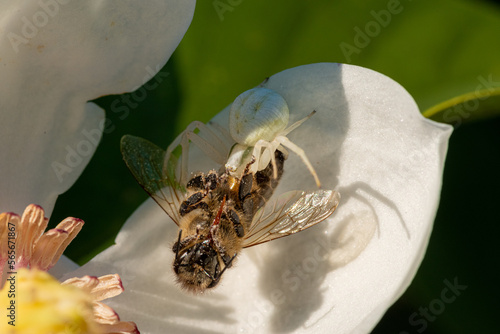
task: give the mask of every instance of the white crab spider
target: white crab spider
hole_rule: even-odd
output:
[[[188,161],[188,153],[190,142],[194,144],[218,164],[224,164],[230,172],[235,173],[247,166],[249,160],[254,159],[254,163],[250,167],[253,172],[264,169],[271,161],[276,178],[277,169],[274,154],[275,150],[279,148],[286,154],[285,147],[296,153],[300,157],[311,173],[318,187],[320,187],[320,181],[313,167],[302,149],[290,141],[286,136],[290,132],[299,126],[316,112],[314,111],[303,119],[296,122],[287,128],[289,117],[289,108],[283,97],[273,90],[261,87],[256,87],[239,95],[232,104],[229,117],[229,134],[232,141],[237,143],[229,150],[224,139],[214,128],[218,129],[224,136],[228,136],[227,131],[215,123],[208,125],[198,121],[193,122],[168,146],[165,157],[165,163],[170,158],[173,151],[180,145],[182,150],[181,164],[179,181],[181,185],[187,183]],[[199,129],[199,134],[195,133],[195,129]],[[226,155],[228,151],[230,156],[226,159]]]
[[[271,160],[275,176],[277,172],[274,154],[276,149],[285,147],[297,154],[307,167],[314,178],[318,187],[320,187],[320,181],[314,169],[303,150],[289,140],[286,136],[315,113],[315,112],[287,127],[289,119],[289,108],[284,98],[272,89],[257,87],[243,93],[236,98],[231,107],[229,117],[229,125],[230,135],[236,142],[231,151],[225,167],[231,171],[235,171],[239,168],[246,165],[251,158],[256,159],[252,168],[259,170],[264,169]]]

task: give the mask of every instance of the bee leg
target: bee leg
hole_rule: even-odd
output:
[[[172,249],[175,253],[176,254],[175,259],[175,263],[179,262],[178,261],[178,257],[179,251],[181,247],[179,247],[182,233],[182,229],[180,229],[179,232],[178,238],[177,242],[173,245]]]
[[[195,239],[198,237],[195,235],[189,236],[181,240],[182,233],[182,229],[180,229],[177,241],[173,245],[172,249],[175,254],[174,265],[173,264],[174,270],[177,274],[178,273],[178,269],[180,265],[179,254],[180,254],[180,250],[184,248],[187,244],[191,243],[193,239]]]
[[[181,240],[182,230],[180,230],[177,242],[173,245],[172,249],[176,254],[176,259],[177,259],[179,251],[194,240],[195,239],[199,238],[198,237],[197,235],[192,235],[188,236]]]
[[[218,283],[222,275],[226,269],[231,267],[233,261],[237,255],[237,253],[230,257],[226,254],[225,253],[223,257],[222,255],[222,259],[225,265],[221,272],[217,271],[214,278],[209,273],[205,272],[212,280],[211,284],[207,288],[212,288],[216,286]]]
[[[223,260],[225,267],[219,275],[219,277],[220,277],[226,268],[230,268],[234,259],[237,255],[238,254],[235,254],[231,257],[229,257],[226,253],[225,256],[224,255]]]

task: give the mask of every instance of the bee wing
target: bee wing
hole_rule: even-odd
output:
[[[124,160],[127,166],[137,181],[142,187],[163,209],[178,226],[181,218],[178,209],[185,196],[186,190],[176,181],[175,174],[175,170],[177,163],[177,159],[173,156],[165,163],[165,151],[154,144],[142,138],[128,135],[124,135],[121,140],[121,152]]]
[[[294,191],[288,192],[282,195],[273,203],[269,203],[263,209],[259,210],[253,220],[249,230],[243,243],[243,247],[249,247],[298,232],[308,228],[322,221],[331,215],[335,210],[339,204],[340,196],[338,192],[331,190],[318,190],[309,192],[299,191]]]

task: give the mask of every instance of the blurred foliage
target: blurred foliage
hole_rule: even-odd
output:
[[[147,196],[135,182],[122,161],[119,150],[119,140],[123,134],[137,134],[165,148],[192,120],[207,121],[231,102],[240,93],[258,84],[266,77],[288,68],[315,62],[339,62],[364,66],[385,74],[397,81],[413,95],[422,110],[465,93],[493,89],[500,86],[500,39],[500,8],[495,1],[449,0],[423,1],[327,1],[304,2],[255,0],[251,1],[231,1],[239,4],[222,13],[217,11],[213,1],[198,1],[193,23],[170,61],[152,81],[158,82],[158,87],[149,91],[142,87],[135,93],[101,98],[95,101],[105,109],[112,126],[104,136],[94,157],[76,184],[58,199],[50,224],[51,228],[68,215],[85,219],[86,225],[65,254],[82,264],[111,244],[123,223]],[[496,319],[500,294],[496,285],[499,250],[497,239],[500,234],[498,206],[500,183],[500,118],[460,117],[449,121],[457,127],[451,138],[443,183],[442,199],[426,257],[412,285],[381,321],[374,333],[491,333],[499,331]],[[445,279],[453,283],[455,277],[468,288],[452,303],[446,304],[443,312],[426,322],[427,327],[410,323],[410,316],[441,297]],[[492,115],[498,115],[498,98],[483,100],[492,105]],[[419,315],[413,320],[426,319]]]

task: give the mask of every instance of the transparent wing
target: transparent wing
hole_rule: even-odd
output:
[[[310,192],[298,191],[294,191],[288,192],[282,195],[273,203],[269,202],[263,209],[259,210],[253,220],[249,230],[243,243],[243,247],[249,247],[302,231],[322,221],[327,218],[334,212],[338,205],[340,200],[340,194],[332,190],[319,190]]]
[[[142,187],[163,209],[178,226],[181,218],[178,210],[185,197],[186,190],[178,183],[175,177],[175,169],[177,164],[177,160],[173,155],[165,165],[165,151],[147,140],[134,136],[126,135],[121,138],[121,152],[124,160],[127,166],[135,178]]]

